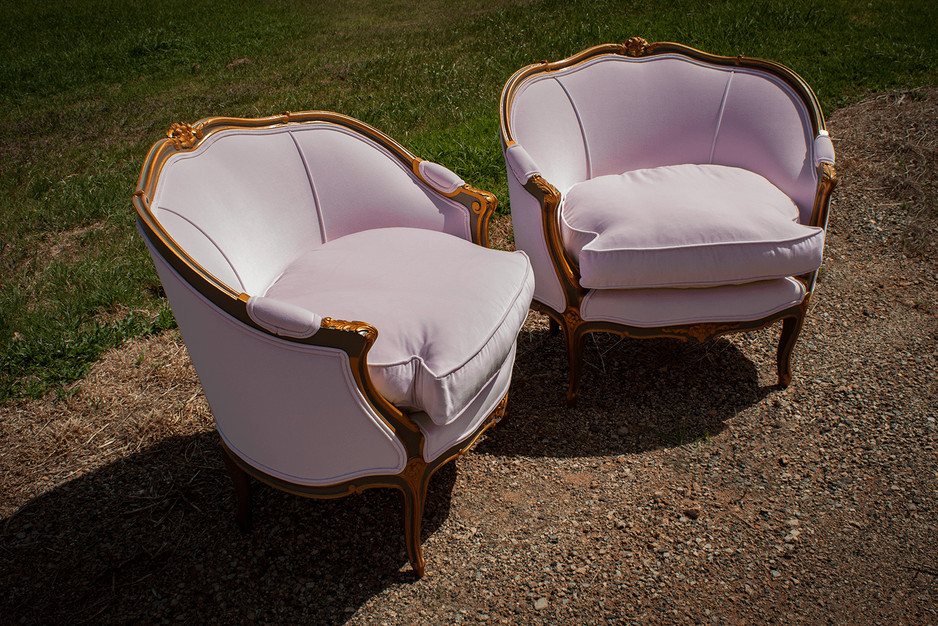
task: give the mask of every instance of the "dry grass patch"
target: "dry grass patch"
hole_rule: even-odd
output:
[[[12,402],[0,407],[0,475],[4,476],[0,495],[0,517],[9,516],[25,503],[56,486],[90,472],[118,459],[128,457],[157,442],[173,436],[195,434],[212,428],[212,418],[182,340],[176,332],[166,333],[132,341],[119,348],[108,351],[83,380],[70,386],[62,398],[50,393],[40,399]]]

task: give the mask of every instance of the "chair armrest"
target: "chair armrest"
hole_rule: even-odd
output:
[[[511,171],[515,177],[522,186],[526,185],[533,175],[540,174],[539,169],[533,159],[520,144],[514,143],[506,147],[505,154],[506,161]]]
[[[497,207],[497,200],[494,195],[486,191],[472,187],[456,174],[441,164],[420,159],[414,159],[413,170],[419,179],[436,192],[457,202],[468,210],[470,237],[473,242],[484,247],[489,247],[488,229],[489,221]]]
[[[270,332],[279,336],[301,339],[310,337],[320,329],[322,318],[318,315],[304,308],[272,298],[256,296],[251,296],[246,303],[247,314],[257,325]]]
[[[835,153],[832,141],[827,132],[822,130],[814,140],[814,157],[815,167],[817,167],[822,163],[828,163],[832,165],[835,163]]]
[[[461,187],[465,185],[465,181],[453,172],[444,166],[434,162],[424,160],[419,162],[418,167],[418,174],[427,184],[439,192],[444,195],[452,195]]]

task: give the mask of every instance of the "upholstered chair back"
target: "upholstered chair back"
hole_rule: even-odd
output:
[[[310,124],[265,128],[235,128],[208,136],[196,149],[170,156],[164,165],[151,204],[154,216],[171,236],[197,263],[235,292],[262,293],[299,254],[341,236],[367,229],[400,226],[433,229],[471,239],[468,208],[421,186],[416,175],[386,149],[367,137],[336,124]],[[452,192],[462,183],[449,170],[421,161],[423,177]]]
[[[799,205],[802,224],[810,221],[817,188],[817,166],[811,117],[792,87],[774,75],[751,68],[714,65],[674,53],[636,58],[607,53],[560,70],[534,74],[516,90],[508,111],[515,141],[522,146],[544,176],[563,194],[574,184],[591,178],[645,168],[689,163],[735,166],[754,171],[771,181]]]

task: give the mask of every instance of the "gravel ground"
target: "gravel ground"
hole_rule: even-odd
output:
[[[175,333],[138,340],[108,354],[68,395],[0,406],[0,613],[5,623],[124,623],[128,622],[413,624],[496,623],[755,623],[938,624],[938,375],[938,277],[937,89],[881,95],[835,113],[829,123],[838,151],[841,184],[835,195],[822,275],[794,360],[794,382],[787,390],[776,387],[774,357],[779,327],[699,345],[599,337],[589,347],[578,409],[563,408],[567,369],[560,338],[547,333],[546,318],[532,313],[522,333],[508,416],[469,453],[437,473],[431,484],[424,527],[427,576],[415,581],[404,554],[399,497],[384,489],[332,501],[305,500],[262,487],[256,490],[253,533],[241,536],[233,520],[233,491],[223,467],[211,418],[183,345]]]

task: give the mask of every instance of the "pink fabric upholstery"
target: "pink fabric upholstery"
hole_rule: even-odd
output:
[[[468,208],[429,190],[418,177],[382,146],[348,129],[327,123],[222,131],[207,139],[195,150],[170,157],[160,175],[160,183],[151,204],[155,216],[173,239],[205,269],[235,290],[255,295],[267,286],[299,252],[364,228],[399,226],[434,229],[471,240]],[[438,188],[451,192],[463,181],[440,164],[421,162],[421,171]]]
[[[508,392],[516,353],[516,342],[510,353],[498,371],[476,395],[463,410],[460,418],[443,425],[436,424],[425,412],[412,413],[410,416],[420,429],[424,436],[423,458],[428,462],[433,461],[448,449],[472,435]]]
[[[395,158],[384,148],[350,129],[325,124],[309,125],[291,132],[307,170],[326,241],[368,228],[403,227],[431,229],[471,239],[468,210],[457,202],[440,196],[426,187],[412,171]],[[424,171],[432,174],[436,184],[455,190],[453,178],[459,178],[442,167],[424,166]]]
[[[258,469],[283,480],[302,485],[326,485],[367,475],[397,473],[405,467],[408,457],[402,444],[361,393],[352,375],[345,352],[280,339],[250,327],[225,314],[182,279],[147,242],[150,251],[213,414],[222,440],[241,458]]]
[[[237,291],[257,294],[302,248],[323,240],[306,171],[288,132],[267,132],[257,137],[238,132],[219,135],[208,140],[195,151],[180,153],[165,164],[160,175],[160,183],[151,204],[155,216],[178,244],[207,270]]]
[[[811,125],[805,106],[788,85],[774,77],[745,68],[713,66],[678,55],[661,55],[639,58],[604,55],[571,67],[533,77],[519,88],[512,101],[510,114],[514,140],[524,148],[535,168],[563,194],[576,183],[598,176],[617,174],[631,170],[687,163],[741,166],[764,176],[791,198],[798,207],[802,224],[810,219],[817,182]]]
[[[294,338],[308,338],[317,332],[321,325],[321,316],[300,307],[271,298],[253,296],[247,302],[246,309],[249,316],[254,322],[263,328],[277,335]]]
[[[378,329],[378,338],[368,357],[369,370],[376,387],[395,405],[409,410],[426,412],[434,423],[441,425],[454,421],[499,371],[510,354],[533,295],[534,281],[527,255],[486,249],[443,233],[418,229],[390,228],[368,230],[342,237],[300,254],[266,290],[265,296],[334,318],[365,321]]]
[[[581,317],[587,321],[603,321],[640,327],[657,327],[710,322],[740,322],[760,319],[801,303],[805,295],[805,286],[793,277],[773,280],[698,289],[666,288],[661,289],[593,290],[588,293],[581,304]]]
[[[579,262],[582,287],[600,289],[714,286],[786,277],[811,272],[820,266],[824,240],[824,230],[798,224],[799,209],[786,195],[761,176],[747,170],[722,166],[688,164],[630,171],[616,176],[600,176],[571,187],[562,206],[562,232],[566,249]]]
[[[561,285],[554,270],[543,232],[541,208],[536,198],[524,190],[517,178],[510,174],[507,178],[509,192],[511,197],[511,211],[515,245],[518,250],[523,250],[529,257],[535,276],[535,299],[552,307],[556,310],[564,310],[564,296]]]

